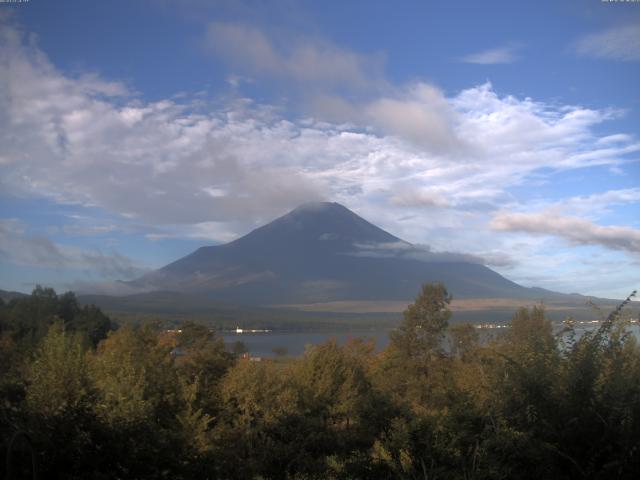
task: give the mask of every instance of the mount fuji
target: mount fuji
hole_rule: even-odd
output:
[[[512,282],[468,255],[435,253],[411,244],[372,224],[338,203],[321,202],[305,204],[242,237],[223,245],[202,247],[192,253],[129,283],[133,287],[147,291],[178,292],[230,303],[266,306],[355,301],[405,301],[414,298],[422,283],[442,281],[455,298],[549,299],[569,296],[538,288],[527,288]]]

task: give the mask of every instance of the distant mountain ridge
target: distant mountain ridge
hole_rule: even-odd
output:
[[[522,287],[483,265],[466,260],[464,256],[424,259],[416,256],[414,246],[372,224],[340,204],[322,202],[305,204],[238,239],[224,245],[203,247],[180,259],[129,283],[133,287],[149,291],[172,291],[205,296],[212,300],[251,305],[302,304],[344,301],[412,300],[424,282],[442,281],[457,298],[505,298],[536,299],[557,298],[565,295],[542,289]]]
[[[0,297],[4,302],[8,302],[16,298],[22,298],[27,296],[27,294],[21,292],[13,291],[0,290]]]

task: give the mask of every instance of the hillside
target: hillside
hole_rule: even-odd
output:
[[[557,300],[568,296],[536,288],[525,288],[507,279],[484,265],[472,262],[462,255],[432,253],[419,248],[379,228],[338,203],[314,203],[306,204],[228,244],[202,248],[128,284],[145,291],[169,291],[200,296],[227,303],[257,305],[298,305],[330,302],[395,301],[410,301],[422,283],[442,281],[456,298],[483,298]]]

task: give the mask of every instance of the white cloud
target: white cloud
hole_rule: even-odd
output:
[[[357,250],[349,255],[378,258],[398,258],[411,259],[419,261],[432,263],[449,262],[468,262],[502,267],[514,265],[514,260],[504,253],[488,252],[484,254],[469,254],[445,251],[434,251],[429,245],[411,244],[404,241],[380,243],[356,243],[354,246]]]
[[[56,70],[37,48],[23,44],[18,34],[7,27],[0,43],[0,156],[5,159],[0,187],[6,191],[25,191],[52,198],[57,201],[96,206],[121,215],[151,223],[196,223],[221,219],[228,220],[248,212],[258,215],[280,212],[291,204],[321,197],[316,186],[287,161],[271,162],[283,149],[283,142],[298,134],[296,127],[273,115],[270,108],[248,107],[246,103],[237,103],[200,114],[192,104],[166,100],[148,103],[120,98],[110,99],[104,95],[118,91],[114,85],[91,77],[71,78]]]
[[[326,86],[344,86],[358,88],[367,88],[383,81],[382,70],[384,59],[381,55],[362,55],[341,48],[327,41],[303,37],[293,38],[287,37],[286,41],[278,42],[256,27],[240,23],[213,22],[208,25],[206,40],[207,47],[226,60],[237,69],[278,78],[284,77],[295,81]]]
[[[362,55],[341,48],[329,42],[307,37],[287,38],[287,42],[278,42],[275,35],[269,36],[260,29],[244,24],[214,22],[209,25],[206,43],[215,53],[225,59],[236,69],[269,78],[274,78],[285,83],[289,92],[295,96],[297,87],[300,91],[294,102],[331,121],[371,127],[383,134],[398,135],[424,148],[439,149],[456,147],[461,141],[455,137],[454,127],[455,116],[445,96],[438,88],[423,82],[418,82],[399,88],[393,87],[384,76],[384,58],[380,55]],[[351,93],[349,100],[334,91],[343,91],[346,87]]]
[[[451,205],[447,198],[436,191],[421,190],[415,189],[408,189],[400,192],[392,196],[390,200],[391,204],[401,207],[438,207],[445,208]]]
[[[359,106],[355,106],[356,111],[363,111],[361,118],[353,117],[347,120],[358,120],[379,127],[381,132],[399,136],[406,139],[419,146],[432,150],[453,150],[459,148],[462,142],[456,135],[456,127],[457,117],[449,101],[440,90],[430,85],[420,82],[399,91],[393,96],[383,96]]]
[[[634,253],[640,253],[640,230],[623,226],[601,226],[581,218],[558,215],[552,211],[536,213],[522,213],[502,212],[496,215],[490,224],[493,229],[504,231],[516,231],[544,235],[552,235],[561,237],[576,245],[599,245],[610,249],[627,251]]]
[[[137,262],[117,252],[105,253],[99,250],[90,250],[56,243],[44,236],[29,234],[23,222],[15,219],[0,219],[0,259],[14,264],[57,269],[70,269],[86,271],[108,278],[122,278],[129,279],[136,278],[149,270]]]
[[[165,100],[154,102],[105,97],[106,87],[87,87],[86,78],[72,78],[55,69],[37,48],[22,44],[18,36],[5,36],[0,51],[0,155],[3,159],[0,189],[48,197],[58,201],[94,206],[141,223],[155,225],[202,224],[246,219],[244,226],[269,219],[306,200],[334,199],[364,211],[391,204],[461,208],[466,212],[475,205],[491,205],[503,200],[509,189],[540,169],[567,170],[598,165],[622,166],[625,155],[640,150],[640,144],[629,135],[603,141],[592,129],[616,114],[577,106],[553,105],[509,96],[499,97],[488,83],[446,98],[439,90],[425,84],[413,84],[393,95],[367,101],[359,122],[384,124],[377,133],[351,125],[308,119],[304,121],[287,120],[272,106],[256,105],[245,99],[218,105]],[[428,224],[434,226],[464,222],[461,212],[434,219],[433,211]],[[93,78],[92,85],[112,85]],[[390,220],[394,227],[403,228],[400,222]]]
[[[537,199],[530,199],[523,203],[513,202],[505,207],[508,209],[515,210],[526,213],[530,213],[538,211],[552,211],[564,216],[573,216],[584,217],[592,220],[596,220],[615,210],[618,207],[623,206],[627,207],[635,204],[640,204],[640,188],[630,188],[626,189],[620,189],[597,192],[587,195],[582,195],[566,197],[559,200]]]
[[[611,28],[604,31],[583,36],[576,41],[573,46],[575,50],[579,55],[593,58],[623,61],[640,61],[640,23]]]
[[[557,206],[568,211],[573,211],[585,215],[591,215],[609,210],[613,206],[636,204],[640,203],[640,188],[630,188],[628,189],[611,190],[584,196],[577,196],[569,198],[557,203]]]
[[[55,68],[37,47],[23,42],[19,34],[6,28],[0,41],[0,190],[99,208],[109,214],[109,226],[120,216],[141,225],[151,225],[150,238],[184,237],[223,241],[233,238],[305,201],[323,199],[341,202],[378,225],[413,243],[427,243],[437,251],[465,251],[504,266],[527,257],[488,228],[491,210],[515,201],[510,190],[531,180],[533,176],[598,166],[626,168],[633,153],[640,151],[640,142],[627,132],[598,136],[597,126],[622,114],[618,112],[498,95],[489,82],[450,96],[423,82],[392,88],[387,85],[355,100],[320,92],[314,99],[323,101],[301,120],[282,114],[279,105],[261,105],[237,96],[214,104],[197,97],[146,102],[127,91],[121,84],[94,77],[72,77]],[[266,40],[274,54],[268,53],[260,74],[271,71],[270,61],[287,69],[297,47],[275,49],[273,40]],[[367,63],[348,55],[358,67],[347,77],[324,78],[324,83],[355,85],[365,77]],[[638,196],[634,188],[596,198],[574,199],[569,204],[627,201]],[[288,74],[306,82],[303,74],[291,69]]]
[[[138,294],[147,292],[151,290],[145,288],[134,286],[130,283],[123,281],[115,280],[117,281],[87,281],[76,281],[65,284],[65,288],[80,295],[86,294],[95,295],[104,295],[121,296]]]
[[[246,222],[202,222],[190,225],[166,225],[161,228],[154,228],[152,232],[144,234],[146,238],[152,241],[157,241],[172,238],[194,239],[206,241],[209,243],[225,243],[233,240],[238,237],[238,232],[242,232],[247,226]]]
[[[518,49],[518,45],[509,45],[501,47],[484,50],[483,51],[463,56],[460,60],[465,63],[479,64],[484,65],[499,64],[512,63],[518,60],[518,57],[516,53]]]

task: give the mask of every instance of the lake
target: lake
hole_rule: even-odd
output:
[[[377,349],[383,349],[389,343],[389,333],[391,329],[368,330],[340,331],[319,332],[273,331],[266,333],[240,333],[224,332],[223,336],[225,343],[231,346],[234,342],[239,341],[243,342],[252,356],[267,357],[275,356],[273,350],[277,348],[285,348],[288,356],[297,356],[303,354],[306,345],[314,345],[323,343],[334,338],[338,344],[343,344],[349,340],[354,338],[373,339]]]
[[[223,332],[224,342],[230,346],[237,341],[243,342],[252,356],[265,357],[275,357],[274,350],[285,348],[288,356],[298,356],[305,352],[305,346],[320,344],[334,338],[338,344],[343,344],[353,338],[371,339],[375,341],[376,349],[381,350],[389,344],[389,332],[393,329],[388,327],[343,331],[272,331],[264,333],[246,333]],[[506,330],[502,329],[480,329],[481,338],[489,338]],[[576,332],[578,336],[583,332],[597,327],[597,325],[591,326],[576,325]],[[637,324],[628,328],[640,341],[640,328]]]

